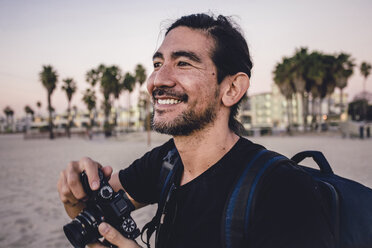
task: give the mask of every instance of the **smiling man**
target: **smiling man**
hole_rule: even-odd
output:
[[[252,64],[247,44],[238,27],[230,19],[223,16],[214,17],[204,14],[198,14],[181,17],[168,28],[163,42],[153,57],[154,70],[148,80],[147,89],[153,98],[154,108],[153,128],[159,132],[169,134],[174,137],[161,146],[153,149],[134,162],[127,168],[111,175],[111,167],[103,167],[98,163],[88,158],[84,158],[79,161],[71,162],[61,174],[58,186],[60,197],[70,217],[74,218],[83,208],[85,194],[79,181],[79,174],[85,169],[92,189],[98,189],[97,168],[102,168],[106,176],[111,176],[110,183],[115,190],[125,189],[129,197],[137,208],[150,204],[159,203],[162,189],[161,171],[165,159],[171,155],[179,158],[180,164],[175,174],[173,193],[161,225],[157,222],[157,247],[187,248],[194,247],[225,247],[221,225],[227,200],[237,179],[246,165],[264,148],[240,136],[241,125],[236,119],[238,106],[249,87]],[[235,247],[315,247],[320,248],[333,246],[333,235],[330,230],[325,207],[315,182],[304,172],[289,164],[280,164],[267,175],[259,191],[250,225],[250,232],[245,234],[246,240]],[[136,243],[121,236],[115,229],[104,223],[99,226],[99,230],[104,237],[112,243],[120,247],[139,247]],[[91,247],[104,247],[100,244],[92,244]]]

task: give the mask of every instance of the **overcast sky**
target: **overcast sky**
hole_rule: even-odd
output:
[[[269,91],[273,81],[272,74],[275,64],[279,62],[283,56],[291,56],[297,48],[303,46],[308,47],[310,51],[317,50],[327,53],[345,52],[351,54],[357,66],[346,90],[350,95],[350,99],[357,93],[361,91],[363,79],[360,74],[359,65],[362,61],[372,62],[372,1],[368,0],[349,1],[345,0],[282,1],[268,0],[222,1],[218,0],[208,1],[197,0],[185,1],[181,5],[174,1],[158,1],[96,0],[79,1],[65,0],[58,1],[48,0],[42,1],[26,0],[22,1],[12,0],[6,1],[0,0],[0,115],[4,115],[2,110],[8,105],[14,109],[16,116],[23,116],[26,103],[36,110],[36,101],[41,101],[46,110],[46,91],[39,80],[39,73],[44,65],[50,64],[57,70],[59,77],[58,87],[52,97],[52,103],[58,113],[66,110],[66,96],[61,90],[62,78],[73,77],[78,82],[78,91],[72,102],[81,109],[85,108],[81,101],[82,93],[88,86],[84,76],[86,72],[101,63],[119,65],[124,72],[133,71],[136,64],[141,63],[146,67],[148,74],[152,71],[151,57],[163,38],[161,31],[177,18],[183,15],[200,12],[212,12],[216,14],[233,15],[242,28],[248,41],[254,64],[251,82],[250,94]],[[372,92],[372,75],[367,82],[367,89]],[[127,101],[123,95],[121,102],[123,106]]]

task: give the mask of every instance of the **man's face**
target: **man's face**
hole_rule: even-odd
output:
[[[181,26],[174,29],[169,32],[158,50],[153,57],[154,71],[150,76],[147,85],[149,93],[153,96],[154,112],[153,126],[156,131],[176,136],[184,135],[188,135],[197,130],[200,130],[213,124],[220,105],[219,88],[217,84],[217,72],[211,56],[214,45],[213,39],[209,37],[204,33],[200,31]]]

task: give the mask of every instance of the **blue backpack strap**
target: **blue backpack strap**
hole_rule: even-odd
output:
[[[237,180],[226,203],[222,224],[222,244],[227,248],[245,247],[248,237],[250,216],[255,204],[256,194],[260,180],[264,174],[276,165],[285,161],[291,161],[283,155],[264,149],[260,149],[257,153],[246,165]]]
[[[163,161],[159,177],[158,188],[161,189],[157,212],[152,220],[144,226],[141,232],[141,237],[142,241],[146,244],[148,248],[150,248],[150,240],[151,236],[154,232],[154,231],[158,229],[160,223],[169,194],[170,189],[175,177],[176,172],[180,161],[180,157],[176,148],[171,149],[163,159]],[[144,241],[143,236],[146,230],[146,241]]]

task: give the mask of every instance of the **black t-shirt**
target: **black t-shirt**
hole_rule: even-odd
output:
[[[254,211],[251,221],[251,231],[247,247],[254,248],[306,247],[313,248],[333,247],[333,238],[325,209],[322,202],[317,184],[304,172],[291,165],[279,165],[264,178],[262,186],[259,190]],[[167,247],[178,248],[207,247],[216,248],[222,247],[221,234],[221,222],[227,198],[236,180],[242,169],[263,146],[255,144],[244,138],[240,138],[230,151],[215,164],[195,179],[184,185],[178,187],[174,195],[177,207],[172,225],[169,229],[170,238]],[[136,201],[149,204],[158,202],[160,194],[158,179],[163,159],[169,151],[174,148],[174,142],[171,140],[163,145],[152,150],[136,161],[126,169],[120,171],[119,176],[122,185]]]

